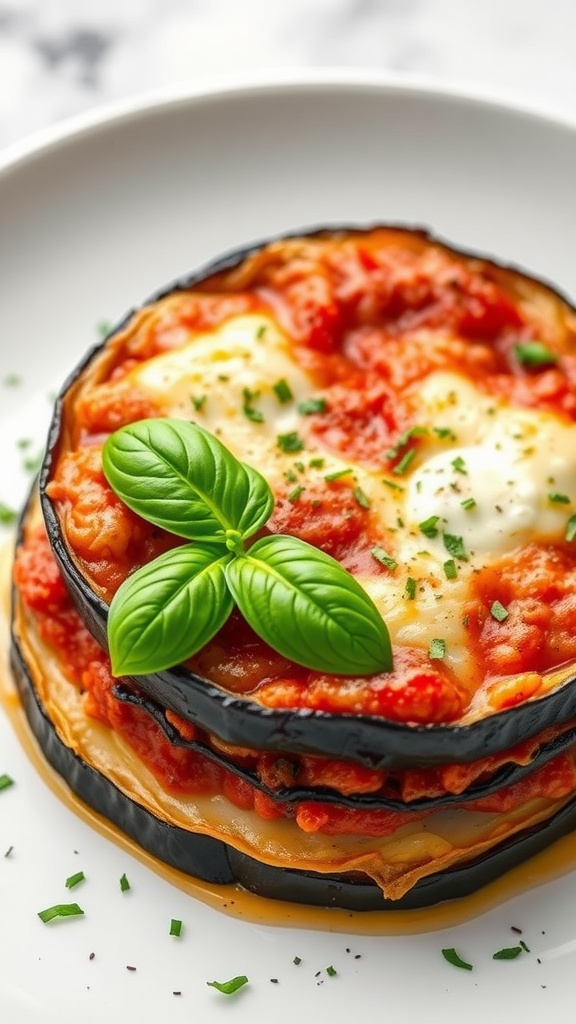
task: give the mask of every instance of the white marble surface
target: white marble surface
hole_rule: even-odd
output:
[[[325,67],[363,67],[493,96],[576,122],[576,0],[285,0],[0,0],[0,149],[58,121],[111,102],[175,84],[196,83],[225,74],[251,76],[266,69]]]

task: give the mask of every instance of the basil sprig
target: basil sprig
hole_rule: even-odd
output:
[[[266,480],[254,469],[238,460],[220,441],[198,425],[174,419],[147,419],[122,428],[106,440],[102,456],[104,473],[113,490],[132,511],[155,525],[193,542],[176,547],[135,571],[124,581],[111,602],[108,618],[108,641],[114,675],[138,675],[165,670],[191,657],[219,631],[236,605],[256,633],[270,646],[289,659],[316,671],[353,675],[366,675],[393,668],[389,633],[373,601],[354,578],[332,557],[295,537],[280,535],[265,536],[247,548],[245,542],[267,522],[275,501]]]

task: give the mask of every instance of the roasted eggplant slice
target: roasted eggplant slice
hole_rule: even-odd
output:
[[[245,889],[263,897],[323,907],[338,907],[358,911],[415,909],[463,897],[479,889],[573,830],[576,823],[576,800],[567,804],[548,821],[545,828],[530,830],[500,845],[488,856],[477,858],[463,866],[426,877],[398,900],[385,899],[378,885],[359,874],[341,875],[300,871],[266,864],[222,841],[169,824],[124,793],[101,773],[93,768],[60,739],[40,702],[30,677],[25,658],[16,643],[12,651],[12,664],[20,695],[33,731],[48,761],[86,804],[108,819],[137,844],[164,863],[194,877],[219,885],[236,883]]]
[[[186,664],[135,677],[136,685],[154,701],[233,744],[346,758],[377,769],[475,761],[576,715],[576,616],[568,599],[576,584],[576,424],[576,387],[571,369],[576,348],[576,318],[573,307],[550,287],[518,271],[441,244],[422,231],[376,227],[321,230],[237,251],[164,290],[126,320],[74,370],[57,401],[41,482],[41,501],[52,548],[81,616],[100,643],[106,645],[107,604],[128,574],[180,541],[130,512],[112,493],[101,471],[100,448],[114,429],[149,416],[191,420],[217,435],[236,455],[265,473],[277,503],[266,530],[305,539],[338,559],[361,582],[387,621],[394,645],[394,672],[365,678],[308,672],[268,649],[235,618]]]
[[[164,863],[194,877],[219,885],[236,883],[245,889],[263,897],[323,907],[338,907],[358,911],[413,909],[463,897],[479,889],[572,830],[576,822],[576,801],[570,802],[548,821],[545,829],[530,830],[501,845],[488,856],[476,859],[462,867],[426,877],[398,901],[386,899],[377,885],[359,874],[353,875],[321,874],[268,865],[221,841],[168,823],[137,803],[79,756],[59,738],[37,695],[20,647],[16,642],[12,650],[12,665],[21,698],[32,729],[48,761],[86,804],[108,819],[141,847]]]
[[[393,835],[377,838],[349,835],[300,834],[292,821],[264,819],[222,797],[167,791],[120,733],[85,714],[85,696],[69,678],[58,657],[37,631],[35,619],[15,594],[13,609],[11,661],[17,687],[33,730],[46,757],[83,801],[117,825],[126,835],[167,864],[215,884],[236,883],[256,894],[306,903],[363,910],[412,908],[467,894],[488,883],[509,866],[522,861],[571,829],[576,813],[576,803],[571,795],[552,800],[534,795],[506,813],[504,829],[501,814],[459,811],[460,819],[450,810],[427,816],[426,829],[419,828],[419,814],[410,815],[410,823],[397,825]],[[430,871],[429,856],[444,869]],[[148,742],[154,746],[150,729]]]
[[[272,800],[293,805],[303,801],[318,800],[358,810],[362,809],[402,811],[428,811],[447,806],[479,801],[519,782],[560,754],[570,750],[576,743],[576,725],[563,728],[550,737],[545,736],[540,743],[535,743],[533,752],[529,755],[523,752],[521,761],[516,760],[520,750],[490,773],[488,769],[479,776],[480,780],[458,792],[443,791],[440,795],[412,796],[408,801],[385,794],[399,787],[403,773],[385,775],[388,786],[374,792],[342,792],[324,785],[304,787],[295,781],[289,787],[279,785],[273,788],[266,784],[256,769],[245,766],[248,752],[241,749],[241,756],[234,760],[229,751],[225,755],[219,743],[210,742],[210,738],[186,739],[171,722],[166,713],[149,699],[124,684],[115,684],[113,694],[120,701],[147,712],[173,746],[197,752],[227,769]],[[293,769],[298,779],[298,762],[280,758],[281,764]],[[412,784],[413,789],[418,782],[417,778]]]

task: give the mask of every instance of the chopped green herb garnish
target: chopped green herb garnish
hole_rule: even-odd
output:
[[[225,995],[231,995],[247,984],[248,980],[247,976],[243,975],[232,978],[225,982],[212,981],[207,983],[208,987],[213,987]]]
[[[198,412],[202,410],[205,404],[207,399],[207,395],[203,393],[203,395],[196,397],[191,396],[191,401],[194,408]]]
[[[392,447],[386,451],[386,457],[391,460],[397,457],[403,449],[414,436],[424,436],[428,434],[427,428],[421,426],[415,425],[402,433]]]
[[[299,413],[303,415],[308,415],[325,412],[327,407],[327,400],[322,397],[311,398],[306,399],[298,403],[297,408]]]
[[[128,879],[125,873],[120,877],[120,888],[122,893],[129,891],[131,887]]]
[[[461,536],[443,533],[443,539],[444,545],[449,554],[455,558],[467,561],[468,559],[463,540]]]
[[[107,321],[100,321],[96,326],[96,330],[99,337],[103,339],[107,337],[108,334],[110,334],[112,327],[111,323]]]
[[[473,965],[463,960],[454,948],[446,948],[442,950],[442,954],[445,960],[453,966],[467,970],[473,970]]]
[[[525,952],[530,952],[530,950],[526,943],[525,944],[524,940],[519,940],[519,944]]]
[[[286,480],[290,483],[296,483],[298,479],[296,473],[292,470],[288,470],[283,473]]]
[[[433,515],[428,518],[419,524],[418,524],[420,532],[429,538],[433,538],[437,536],[439,531],[437,525],[440,519],[439,515]]]
[[[290,502],[294,503],[298,501],[302,493],[305,489],[305,486],[299,485],[292,490],[292,491],[287,494],[287,498]]]
[[[383,484],[391,489],[397,491],[402,492],[404,491],[404,487],[398,484],[393,481],[387,479],[383,479]]]
[[[353,495],[355,499],[360,506],[365,509],[370,509],[370,500],[363,490],[357,485],[353,490]]]
[[[448,439],[452,441],[456,441],[457,437],[452,428],[446,427],[434,427],[433,429],[437,436],[441,439]]]
[[[13,373],[5,376],[3,381],[4,387],[16,387],[22,384],[22,377],[17,374]]]
[[[452,559],[450,559],[445,562],[443,566],[446,578],[449,579],[453,579],[457,578],[457,567],[455,561]]]
[[[413,600],[416,594],[417,584],[415,579],[409,576],[406,581],[405,588],[405,592],[409,600]]]
[[[324,467],[325,463],[325,459],[322,457],[315,457],[309,460],[309,466],[312,468],[316,468],[320,469]]]
[[[83,871],[80,871],[66,878],[65,884],[66,888],[71,889],[73,888],[85,880],[85,875]]]
[[[16,521],[18,515],[17,511],[16,511],[0,501],[0,524],[5,525],[9,525]]]
[[[497,960],[509,960],[517,958],[523,951],[522,945],[511,947],[506,947],[499,950],[494,953],[492,959]]]
[[[467,471],[465,461],[461,456],[457,456],[451,461],[451,465],[453,466],[456,471],[464,475],[467,475]]]
[[[277,436],[277,443],[279,448],[285,453],[291,453],[303,450],[305,444],[298,434],[299,433],[293,431],[283,434]]]
[[[557,503],[568,504],[572,501],[569,496],[565,494],[554,492],[548,493],[548,499],[552,502]]]
[[[494,619],[500,622],[504,621],[509,615],[509,611],[502,605],[500,601],[495,600],[492,605],[490,609],[490,613]]]
[[[266,326],[267,325],[263,324],[257,328],[255,336],[257,340],[262,340],[266,332]]]
[[[32,442],[32,438],[19,438],[16,443],[17,447],[21,450],[25,450],[31,446]]]
[[[537,341],[527,341],[529,342],[519,343],[514,346],[514,352],[518,361],[522,366],[531,367],[536,367],[554,365],[558,360],[557,355],[541,342]]]
[[[7,774],[2,774],[0,777],[0,791],[7,789],[14,785],[14,780]]]
[[[396,560],[386,553],[384,549],[378,546],[375,546],[370,549],[373,557],[388,568],[394,570],[399,566]]]
[[[24,459],[22,465],[24,470],[29,473],[34,474],[40,469],[44,456],[44,452],[41,452],[34,456]]]
[[[470,615],[466,614],[462,617],[462,624],[464,628],[468,628],[469,626],[469,616]]]
[[[332,977],[336,976],[338,972],[337,971],[337,970],[331,965],[326,968],[326,972],[328,976]]]
[[[576,537],[576,513],[569,518],[566,529],[565,538],[568,542],[572,542]]]
[[[243,395],[244,400],[243,405],[243,413],[251,422],[260,423],[264,422],[264,416],[262,412],[254,407],[253,404],[254,400],[259,397],[259,391],[254,392],[247,388],[243,388]]]
[[[441,660],[446,656],[446,640],[439,638],[433,638],[430,643],[428,652],[430,659]]]
[[[293,959],[293,964],[297,966],[299,966],[302,962],[302,958],[298,957],[300,956],[295,956]]]
[[[288,383],[285,378],[281,378],[273,385],[273,389],[279,401],[284,404],[291,401],[293,398],[293,393]]]
[[[171,919],[169,934],[176,937],[181,937],[182,931],[182,921],[177,919]]]
[[[57,918],[64,918],[78,916],[85,914],[76,902],[69,904],[58,904],[37,913],[39,917],[45,924]]]
[[[417,453],[416,449],[414,448],[408,450],[393,469],[392,472],[398,475],[402,475],[408,469],[415,458]]]
[[[476,500],[472,497],[467,498],[461,501],[461,507],[468,511],[474,509],[476,506]]]
[[[332,472],[325,475],[324,478],[327,482],[332,482],[337,480],[346,475],[352,472],[352,468],[350,467],[344,469]]]

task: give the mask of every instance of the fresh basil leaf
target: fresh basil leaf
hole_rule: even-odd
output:
[[[104,472],[113,490],[130,509],[148,521],[168,531],[191,540],[226,541],[226,530],[238,531],[242,538],[252,535],[267,521],[273,509],[273,496],[265,479],[255,470],[236,459],[217,438],[196,424],[177,419],[145,419],[120,429],[107,439],[101,454]]]
[[[345,675],[364,675],[392,669],[392,657],[388,631],[374,603],[353,577],[332,557],[302,541],[289,536],[277,535],[260,539],[247,552],[240,554],[226,566],[227,581],[240,610],[256,633],[282,655],[308,668]]]
[[[108,619],[108,639],[113,673],[118,676],[147,674],[175,666],[192,655],[210,640],[227,619],[234,605],[226,583],[224,566],[234,556],[217,545],[198,544],[176,547],[135,572],[124,581],[111,602]]]

